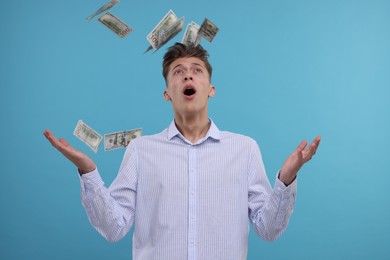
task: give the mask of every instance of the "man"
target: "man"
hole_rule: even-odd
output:
[[[133,259],[139,260],[148,259],[202,259],[246,259],[247,252],[249,225],[250,219],[257,234],[264,239],[270,241],[279,237],[286,227],[294,205],[296,190],[296,175],[301,166],[312,158],[320,142],[319,136],[308,146],[304,140],[285,162],[278,173],[273,190],[266,175],[259,147],[253,139],[245,136],[219,130],[212,120],[208,118],[208,98],[215,96],[215,88],[211,83],[212,69],[208,61],[208,53],[200,46],[188,46],[177,43],[168,49],[163,61],[163,73],[166,83],[164,99],[172,103],[174,119],[168,128],[156,135],[144,136],[131,141],[126,150],[118,175],[109,188],[105,187],[94,162],[84,154],[70,146],[64,139],[57,140],[48,129],[44,134],[51,143],[56,148],[78,167],[80,175],[82,201],[92,225],[109,241],[117,241],[125,236],[134,224],[133,245]]]

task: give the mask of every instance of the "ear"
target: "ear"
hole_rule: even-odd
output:
[[[167,88],[163,93],[164,98],[166,101],[170,101],[171,99],[168,93]]]
[[[211,86],[208,97],[212,97],[211,98],[215,96],[216,90],[214,85],[209,85]]]

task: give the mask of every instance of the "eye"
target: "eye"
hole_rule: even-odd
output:
[[[195,70],[195,73],[199,74],[197,73],[201,73],[204,71],[200,68],[195,68],[194,72]]]
[[[180,75],[184,72],[180,69],[178,69],[174,71],[173,74],[174,75]]]

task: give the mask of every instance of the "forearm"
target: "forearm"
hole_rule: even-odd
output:
[[[119,196],[115,196],[118,192],[107,189],[101,179],[97,169],[82,176],[80,179],[81,185],[81,193],[82,203],[85,209],[89,219],[94,228],[106,239],[111,242],[116,242],[125,236],[130,229],[134,221],[134,212],[131,206],[127,206],[132,202],[126,202]],[[123,191],[118,193],[123,194]]]
[[[284,231],[287,227],[290,218],[294,208],[296,192],[296,186],[297,184],[295,179],[287,188],[279,179],[277,179],[274,188],[265,199],[262,206],[255,211],[251,212],[250,217],[255,229],[256,233],[263,239],[268,241],[272,241],[278,238]]]

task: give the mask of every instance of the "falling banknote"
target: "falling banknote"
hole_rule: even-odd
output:
[[[198,39],[199,41],[201,37],[206,39],[207,41],[212,42],[219,30],[211,21],[206,18],[203,22],[198,32]]]
[[[115,33],[120,37],[123,38],[132,31],[132,28],[115,16],[109,12],[106,13],[98,19],[99,21]]]
[[[86,124],[81,120],[79,120],[74,130],[73,134],[77,137],[88,146],[97,154],[98,148],[102,140],[102,136]]]
[[[104,136],[104,147],[105,151],[109,151],[114,149],[123,148],[127,146],[130,142],[131,140],[141,136],[142,131],[141,127],[137,129],[130,130],[106,134]]]
[[[196,23],[192,21],[192,22],[188,24],[185,32],[182,39],[182,43],[186,45],[188,45],[192,44],[196,46],[200,43],[200,38],[197,37],[200,26]]]
[[[95,12],[91,15],[86,18],[89,20],[90,20],[97,15],[105,11],[106,11],[116,5],[119,1],[120,0],[110,0],[110,1],[100,8]]]
[[[153,48],[155,52],[167,42],[174,37],[181,31],[184,24],[184,16],[179,20],[172,10],[170,10],[147,36],[147,40],[149,41],[150,45],[145,52],[149,51]]]

